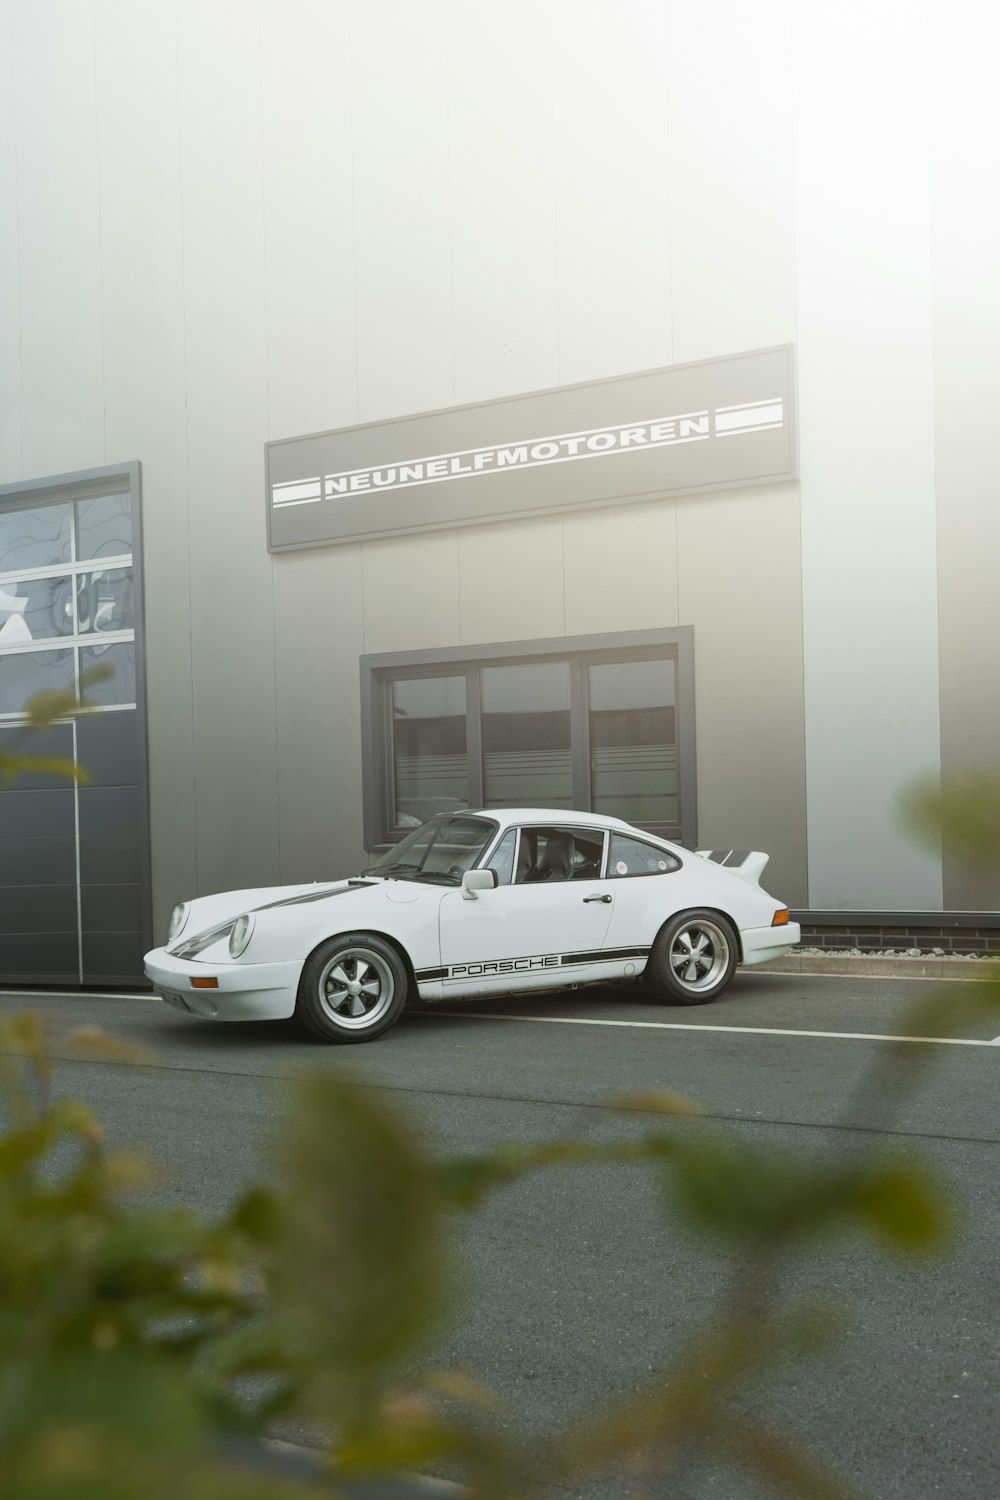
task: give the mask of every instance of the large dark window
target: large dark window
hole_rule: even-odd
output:
[[[390,844],[428,816],[467,808],[566,808],[603,813],[678,840],[694,841],[694,745],[691,631],[682,630],[642,635],[481,647],[458,659],[441,650],[363,660],[366,841],[369,848]]]
[[[469,805],[469,782],[466,713],[466,685],[464,676],[444,675],[434,677],[397,679],[391,685],[393,796],[394,828],[414,827],[439,812],[462,809]]]
[[[78,761],[88,779],[79,785],[44,769],[0,781],[0,981],[75,985],[135,983],[141,979],[143,948],[150,946],[148,838],[141,655],[138,466],[0,489],[0,748]],[[25,735],[25,701],[44,689],[73,693],[81,689],[94,707],[86,716],[54,725],[44,736]]]
[[[481,667],[480,676],[483,770],[483,807],[573,807],[573,792],[569,663],[556,661]]]

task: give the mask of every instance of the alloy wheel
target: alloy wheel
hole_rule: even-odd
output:
[[[696,992],[712,989],[729,964],[730,948],[726,935],[716,923],[700,918],[683,926],[675,933],[670,947],[669,962],[676,982],[686,990]]]
[[[395,987],[392,972],[382,956],[368,948],[352,947],[341,951],[328,961],[321,972],[318,988],[321,1007],[339,1027],[361,1030],[371,1026],[383,1016],[392,1002]]]

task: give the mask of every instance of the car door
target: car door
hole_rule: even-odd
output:
[[[607,935],[607,952],[627,965],[622,972],[633,972],[627,966],[633,960],[645,959],[659,929],[672,913],[684,905],[685,882],[680,860],[668,850],[648,842],[642,838],[612,831],[609,836],[607,874],[614,891],[613,915]]]
[[[502,883],[468,901],[460,891],[448,891],[440,906],[442,982],[446,993],[485,993],[558,986],[593,977],[600,960],[614,905],[613,883],[603,877],[604,830],[554,824],[528,825],[508,831],[488,865],[496,869]],[[513,849],[506,845],[513,832]]]

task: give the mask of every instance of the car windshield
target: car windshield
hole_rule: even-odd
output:
[[[447,884],[460,884],[463,874],[474,865],[493,837],[497,827],[494,822],[470,816],[452,816],[435,817],[410,833],[363,873],[394,879],[410,879]]]

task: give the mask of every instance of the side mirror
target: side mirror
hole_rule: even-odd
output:
[[[466,871],[462,878],[461,893],[464,900],[478,900],[477,892],[494,889],[499,884],[497,873],[494,869],[475,869]]]

